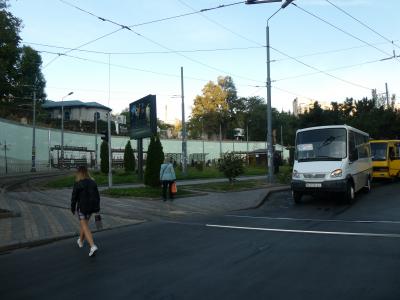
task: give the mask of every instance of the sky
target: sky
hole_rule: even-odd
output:
[[[72,90],[73,94],[64,100],[95,101],[112,108],[114,114],[119,113],[132,102],[149,94],[157,95],[157,113],[159,119],[172,123],[181,117],[181,66],[184,76],[185,116],[189,118],[194,98],[202,93],[202,89],[208,81],[216,81],[219,76],[231,76],[236,86],[239,96],[245,97],[256,96],[266,98],[266,20],[280,7],[281,3],[267,3],[255,5],[238,4],[144,25],[149,21],[171,17],[238,2],[234,0],[73,0],[9,0],[10,11],[24,23],[21,32],[22,44],[28,45],[41,52],[43,63],[42,71],[47,82],[46,91],[49,100],[59,101]],[[269,21],[271,54],[272,106],[279,110],[291,111],[293,99],[297,97],[329,103],[333,101],[341,102],[347,97],[358,99],[371,96],[371,89],[375,88],[383,94],[387,82],[390,94],[397,94],[400,98],[400,59],[379,60],[393,56],[393,50],[400,56],[400,17],[400,0],[328,0],[333,4],[367,25],[376,32],[368,29],[324,0],[294,0],[298,7],[290,5],[278,13]],[[94,42],[81,46],[113,31],[117,31]],[[76,47],[81,47],[62,56],[57,55]],[[131,26],[131,30],[123,29],[117,24]],[[315,17],[322,18],[337,28],[331,26]],[[100,17],[114,22],[101,21]]]

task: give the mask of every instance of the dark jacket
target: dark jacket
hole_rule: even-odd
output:
[[[97,184],[91,179],[84,179],[77,182],[75,182],[73,189],[71,200],[71,211],[75,212],[77,207],[83,214],[89,214],[100,211],[100,196],[98,191]]]

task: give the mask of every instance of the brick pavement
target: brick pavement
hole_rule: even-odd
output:
[[[71,189],[47,190],[34,189],[29,191],[11,192],[0,191],[0,208],[12,211],[18,217],[6,218],[0,218],[0,251],[32,245],[45,241],[54,240],[77,235],[79,228],[77,217],[70,213],[70,201]],[[105,230],[154,220],[173,219],[194,214],[207,214],[220,213],[254,207],[260,203],[270,191],[281,190],[286,190],[288,186],[270,186],[266,188],[232,193],[211,193],[176,199],[172,202],[162,203],[161,199],[113,198],[102,196],[101,204],[103,219],[103,226]],[[211,182],[209,180],[181,181],[180,185]],[[96,231],[93,218],[90,223],[91,230]],[[259,179],[258,176],[246,179]]]

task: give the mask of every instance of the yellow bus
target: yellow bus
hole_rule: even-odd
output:
[[[400,177],[400,140],[372,140],[370,142],[372,154],[373,168],[373,178],[395,178]]]

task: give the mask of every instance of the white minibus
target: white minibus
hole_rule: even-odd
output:
[[[356,192],[363,189],[367,192],[371,189],[372,167],[371,150],[369,140],[369,134],[352,127],[345,125],[334,125],[330,126],[324,126],[301,129],[296,131],[295,154],[291,186],[294,202],[299,203],[304,194],[314,194],[330,192],[342,193],[349,204],[354,200]]]

